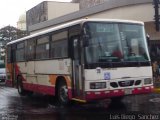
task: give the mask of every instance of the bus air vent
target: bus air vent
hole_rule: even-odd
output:
[[[111,86],[114,88],[117,88],[118,86],[119,85],[115,82],[111,82],[110,85]]]
[[[118,83],[120,87],[124,87],[133,86],[134,82],[134,80],[128,80],[124,81],[119,81]]]
[[[141,80],[136,80],[135,83],[135,85],[140,85],[141,84]]]

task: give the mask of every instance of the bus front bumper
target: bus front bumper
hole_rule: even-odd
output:
[[[85,97],[87,101],[89,101],[101,99],[105,99],[114,97],[123,96],[130,95],[143,94],[152,93],[154,89],[154,87],[152,86],[144,86],[146,87],[136,88],[131,88],[119,89],[115,90],[101,91],[95,91],[97,92],[90,91],[86,92],[86,97]]]

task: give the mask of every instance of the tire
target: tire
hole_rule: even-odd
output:
[[[57,91],[57,95],[58,101],[59,104],[65,106],[63,105],[68,105],[69,101],[68,90],[66,83],[64,81],[60,81],[58,85]]]
[[[18,92],[21,96],[25,96],[26,94],[26,92],[23,88],[22,80],[20,76],[19,76],[17,80],[17,86]]]

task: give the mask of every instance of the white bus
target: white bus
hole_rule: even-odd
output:
[[[25,95],[34,92],[57,96],[60,103],[65,104],[72,100],[83,102],[106,99],[109,98],[120,98],[126,95],[131,95],[149,93],[153,90],[152,70],[146,39],[146,35],[144,29],[144,24],[141,22],[124,20],[104,19],[83,19],[63,24],[41,32],[7,43],[7,58],[6,62],[7,70],[7,83],[13,86],[17,86],[20,95]]]

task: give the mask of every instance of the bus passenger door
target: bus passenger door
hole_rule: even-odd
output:
[[[73,67],[72,72],[72,76],[73,82],[72,80],[73,84],[72,86],[74,90],[73,92],[73,96],[75,97],[79,97],[82,96],[82,83],[81,79],[82,81],[81,77],[82,79],[81,75],[81,71],[80,58],[80,49],[79,51],[80,47],[80,41],[79,36],[75,36],[77,37],[73,37],[72,40],[72,51],[71,49],[72,55],[73,63],[72,67],[73,65],[72,69]]]

